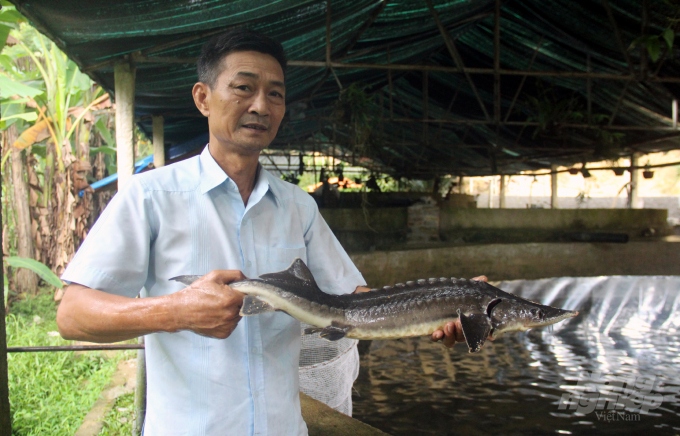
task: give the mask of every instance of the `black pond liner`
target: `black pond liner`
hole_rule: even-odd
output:
[[[579,316],[549,328],[505,335],[486,345],[479,353],[469,354],[462,343],[449,350],[424,338],[362,343],[361,370],[354,387],[354,417],[393,435],[500,434],[637,434],[650,430],[658,434],[677,434],[680,428],[680,276],[615,276],[587,278],[564,278],[503,282],[500,288],[544,304],[581,311]]]

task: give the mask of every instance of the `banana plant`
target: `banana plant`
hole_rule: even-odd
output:
[[[72,224],[77,220],[73,213],[74,208],[81,200],[73,194],[71,165],[76,159],[89,160],[90,131],[107,128],[109,124],[98,119],[111,117],[108,110],[101,114],[101,104],[108,100],[108,95],[87,76],[51,41],[25,22],[13,19],[18,17],[13,7],[7,7],[4,3],[0,15],[0,40],[2,47],[0,54],[0,104],[2,111],[0,130],[5,134],[12,125],[16,130],[16,140],[12,140],[1,159],[4,164],[12,149],[27,149],[29,162],[23,170],[32,190],[31,212],[38,234],[35,238],[37,258],[58,273],[62,271],[83,236],[81,226]],[[3,37],[3,26],[11,29],[7,36]],[[111,137],[108,131],[101,137]],[[29,201],[17,197],[15,201]]]

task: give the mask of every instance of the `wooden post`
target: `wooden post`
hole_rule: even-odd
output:
[[[558,175],[557,171],[558,165],[552,165],[551,168],[551,209],[559,209],[558,194]]]
[[[115,101],[116,111],[115,115],[116,133],[117,158],[118,186],[119,191],[130,179],[134,172],[134,105],[135,83],[135,69],[127,60],[116,64],[114,68],[115,94]]]
[[[638,190],[639,170],[635,168],[637,168],[639,164],[640,153],[636,152],[631,156],[630,179],[629,209],[634,209],[638,208]]]
[[[147,391],[146,380],[145,349],[141,349],[137,351],[137,365],[136,384],[134,402],[135,415],[132,433],[133,436],[138,436],[142,435],[143,429],[143,424],[145,420],[146,404],[146,395]],[[138,338],[138,343],[144,344],[144,337]]]
[[[161,167],[165,165],[164,131],[164,120],[163,116],[153,116],[152,119],[153,139],[154,155],[154,167],[157,168]]]
[[[506,208],[506,176],[502,174],[499,176],[500,178],[499,203],[499,208],[502,209]]]
[[[9,398],[8,373],[7,350],[6,335],[4,293],[4,286],[0,286],[0,436],[9,436],[12,434],[11,423],[11,418]],[[0,267],[0,281],[4,283],[4,271]],[[2,212],[0,207],[0,222],[2,222]],[[0,229],[0,236],[4,237],[1,227]],[[0,178],[0,189],[2,183]]]

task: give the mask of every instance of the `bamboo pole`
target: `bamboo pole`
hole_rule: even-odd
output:
[[[134,172],[134,106],[135,84],[135,68],[128,62],[119,62],[114,68],[116,115],[115,113],[117,157],[118,189],[122,189],[131,178]]]

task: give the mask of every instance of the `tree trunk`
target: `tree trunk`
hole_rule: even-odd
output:
[[[11,164],[12,168],[11,173],[12,179],[13,201],[16,218],[17,252],[18,256],[33,259],[35,258],[35,250],[31,230],[31,221],[29,209],[29,191],[28,184],[25,178],[26,168],[22,150],[11,147]],[[20,294],[26,293],[36,295],[38,288],[38,278],[36,274],[29,270],[24,268],[17,269],[15,284],[16,292]],[[8,128],[8,143],[12,144],[16,138],[16,127],[13,125]]]

